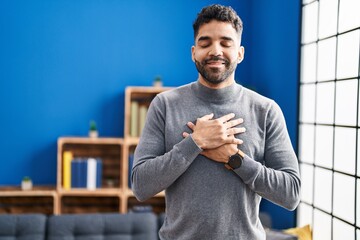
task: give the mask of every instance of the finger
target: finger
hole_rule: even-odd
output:
[[[233,128],[227,129],[227,134],[229,135],[233,135],[246,132],[246,128],[242,127],[238,128]]]
[[[214,114],[212,112],[211,114],[205,115],[199,118],[201,120],[211,120],[213,118]]]
[[[183,132],[182,135],[184,138],[188,137],[190,134],[186,132]]]
[[[231,119],[235,117],[235,114],[234,113],[230,113],[230,114],[225,115],[217,119],[218,120],[222,122],[223,123],[227,122]]]
[[[229,138],[225,140],[225,143],[235,144],[239,145],[243,143],[243,140],[235,138]]]
[[[188,122],[187,125],[191,130],[194,130],[195,124],[191,123],[193,122]]]
[[[223,124],[226,125],[227,130],[229,128],[231,128],[240,124],[244,122],[245,121],[241,118],[237,118],[239,119],[232,120],[225,123]]]

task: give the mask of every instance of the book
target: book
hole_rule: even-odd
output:
[[[64,189],[69,190],[71,187],[71,162],[73,158],[73,155],[71,151],[64,151],[63,156],[63,187]]]
[[[149,108],[145,105],[141,105],[139,108],[139,134],[140,136],[145,125],[146,117],[148,109]]]
[[[87,160],[85,159],[81,159],[80,162],[80,170],[79,174],[80,176],[78,177],[80,182],[79,187],[80,188],[86,188],[87,186]]]
[[[96,189],[96,182],[97,172],[96,174],[97,168],[97,163],[96,159],[92,158],[88,158],[90,159],[87,159],[87,178],[86,187],[87,189],[92,190]]]
[[[131,107],[130,114],[131,112],[130,121],[130,136],[133,137],[137,137],[139,136],[138,129],[138,117],[139,105],[137,101],[132,101],[131,103]]]
[[[128,172],[128,186],[131,190],[132,185],[131,184],[131,175],[132,169],[134,158],[134,154],[132,153],[130,153],[128,157],[129,162],[128,167],[129,165]]]
[[[97,188],[101,188],[102,184],[102,163],[101,159],[90,158],[88,159],[87,160],[87,177],[86,188],[90,190],[93,190]]]
[[[74,188],[79,188],[80,186],[80,170],[81,172],[80,165],[81,159],[79,158],[73,158],[71,162],[71,187]]]
[[[98,158],[96,162],[97,163],[96,166],[96,188],[101,188],[102,186],[102,160]]]

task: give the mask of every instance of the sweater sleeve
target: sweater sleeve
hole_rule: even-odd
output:
[[[152,102],[149,108],[145,125],[139,143],[136,148],[134,157],[134,161],[132,171],[132,189],[136,197],[140,201],[144,201],[149,198],[164,190],[174,182],[179,177],[184,173],[201,151],[200,149],[193,140],[191,135],[173,146],[171,150],[166,152],[165,139],[165,124],[172,124],[165,121],[166,110],[165,105],[158,96],[152,101]]]
[[[284,116],[279,106],[274,101],[272,104],[267,114],[266,121],[266,128],[264,160],[265,166],[246,155],[241,167],[235,171],[250,188],[261,196],[289,210],[294,210],[299,203],[300,197],[300,185],[301,185],[297,158],[293,150],[291,142],[288,134]]]

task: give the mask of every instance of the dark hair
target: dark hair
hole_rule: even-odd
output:
[[[203,8],[200,13],[198,13],[197,17],[193,24],[194,33],[194,37],[195,39],[198,34],[199,28],[204,24],[214,20],[231,23],[234,28],[241,38],[242,31],[243,29],[243,25],[242,21],[233,8],[216,4],[215,4]]]

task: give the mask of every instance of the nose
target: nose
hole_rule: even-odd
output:
[[[221,56],[223,52],[222,53],[222,49],[221,46],[217,44],[213,44],[211,48],[210,47],[209,55],[212,56]]]

